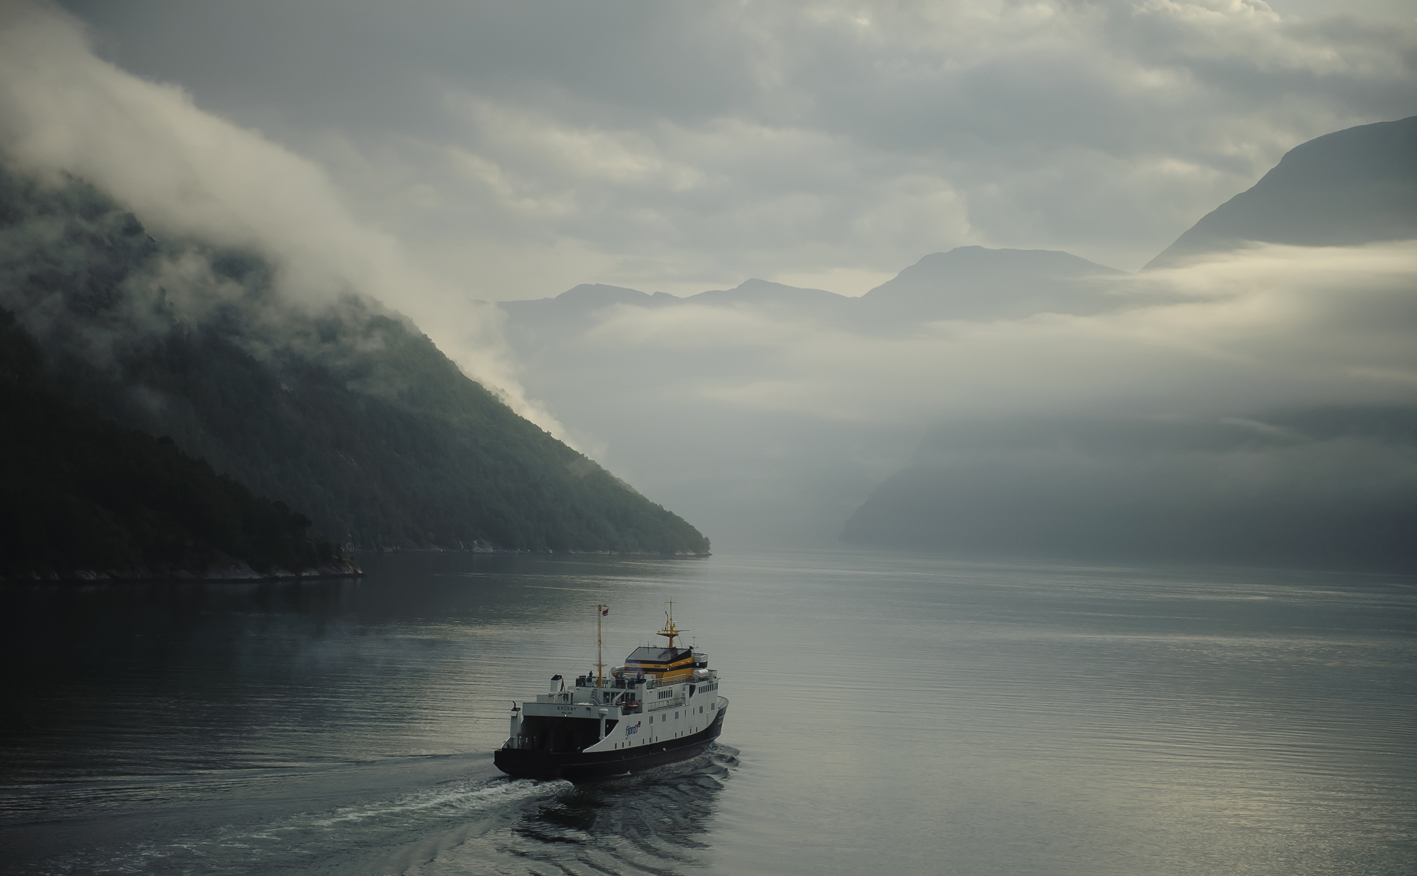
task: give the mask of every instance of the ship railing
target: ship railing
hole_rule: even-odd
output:
[[[691,683],[702,680],[678,670],[675,678],[664,682],[658,676],[646,675],[643,679],[629,673],[618,677],[607,677],[600,689],[611,690],[633,690],[643,686],[647,691],[671,684]],[[575,679],[575,688],[596,688],[599,679],[592,675],[582,675]]]

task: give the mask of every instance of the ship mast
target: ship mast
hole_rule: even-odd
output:
[[[664,636],[668,639],[668,647],[672,649],[675,645],[675,639],[680,636],[680,631],[677,630],[672,618],[672,611],[673,601],[668,602],[669,609],[666,613],[666,625],[664,630],[660,631],[657,635]]]
[[[607,605],[597,604],[597,664],[597,688],[603,688],[603,668],[604,666],[602,656],[602,631],[601,621],[608,607]]]

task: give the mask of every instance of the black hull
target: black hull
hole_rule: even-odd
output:
[[[727,707],[719,708],[714,720],[708,728],[693,735],[629,749],[593,753],[579,752],[552,752],[544,750],[502,748],[495,752],[494,763],[503,772],[518,778],[543,779],[563,779],[576,782],[618,775],[687,760],[703,752],[720,734]]]

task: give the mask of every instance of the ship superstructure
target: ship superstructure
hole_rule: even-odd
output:
[[[598,654],[596,672],[577,677],[570,684],[560,675],[553,676],[546,692],[513,707],[510,724],[511,736],[493,758],[499,769],[513,776],[578,780],[620,774],[687,759],[703,751],[719,735],[729,701],[720,695],[718,672],[709,668],[707,653],[680,644],[681,633],[674,624],[671,605],[664,628],[656,634],[668,640],[661,645],[640,646],[607,675]],[[607,607],[597,606],[598,641],[600,619]]]

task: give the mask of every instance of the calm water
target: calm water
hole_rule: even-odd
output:
[[[370,559],[365,580],[301,585],[24,588],[0,593],[5,674],[0,746],[0,873],[616,873],[797,874],[873,872],[971,874],[1405,874],[1417,869],[1417,581],[1367,576],[974,565],[890,554],[840,552],[716,557],[689,561],[407,555]],[[697,761],[588,786],[504,779],[491,765],[512,701],[539,691],[551,674],[585,672],[595,660],[593,603],[609,602],[607,662],[617,662],[657,628],[667,601],[719,670],[732,705],[720,743]]]

